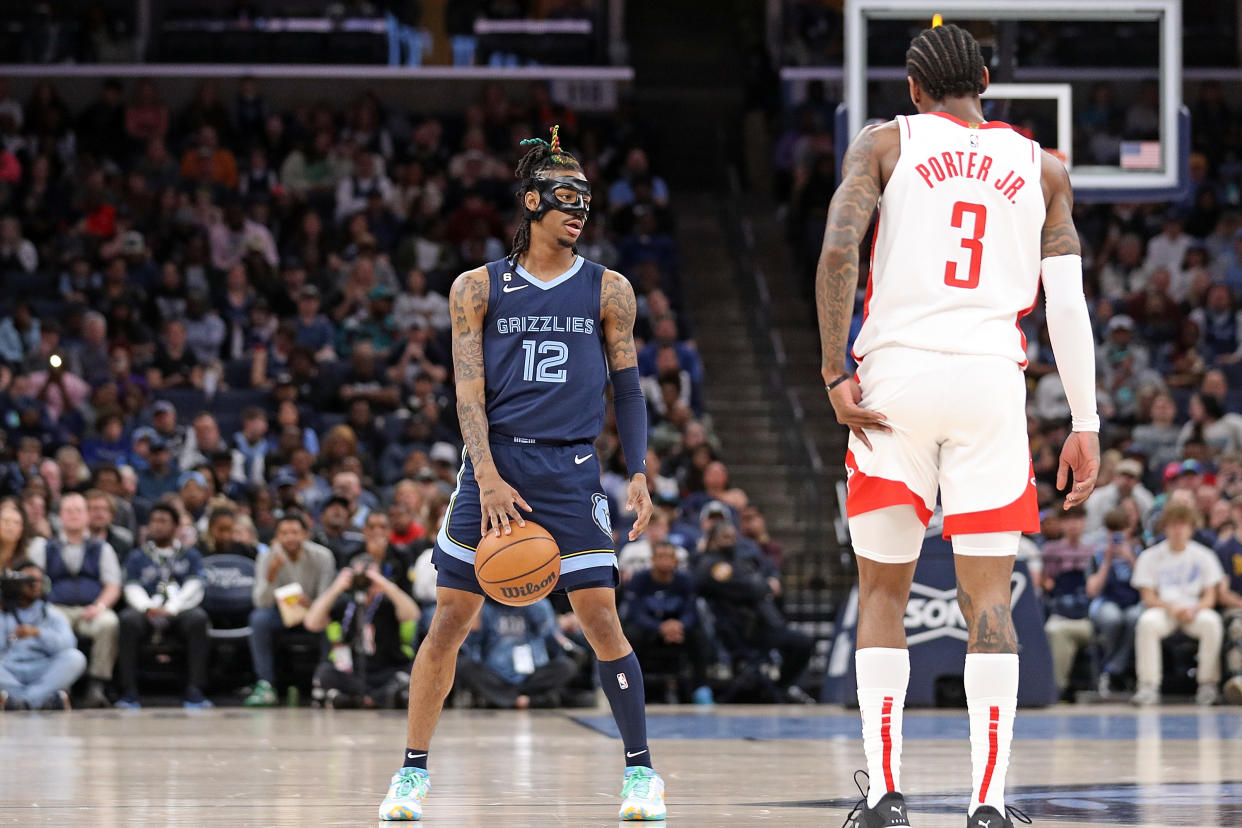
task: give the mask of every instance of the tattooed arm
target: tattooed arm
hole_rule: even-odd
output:
[[[1082,265],[1079,239],[1073,220],[1073,194],[1067,170],[1059,160],[1045,153],[1042,162],[1041,179],[1046,205],[1046,214],[1041,236],[1041,278],[1045,295],[1047,324],[1059,374],[1072,413],[1072,432],[1063,446],[1057,476],[1057,489],[1066,489],[1071,471],[1074,485],[1065,498],[1064,509],[1085,502],[1092,492],[1099,469],[1099,420],[1096,404],[1095,345],[1082,284]]]
[[[626,510],[638,513],[628,537],[631,541],[636,540],[646,528],[653,511],[645,471],[647,444],[646,408],[639,382],[633,331],[636,314],[636,301],[632,286],[622,275],[613,271],[605,271],[601,286],[601,318],[607,359],[614,392],[614,407],[620,440],[630,478],[627,490]]]
[[[854,141],[845,155],[842,171],[843,178],[830,203],[822,248],[817,268],[815,290],[822,351],[821,371],[826,386],[845,373],[845,351],[858,281],[859,245],[869,226],[878,204],[884,181],[884,170],[890,171],[900,151],[900,140],[895,121],[865,128]],[[882,415],[860,408],[861,392],[854,380],[847,380],[829,390],[829,397],[839,422],[849,427],[855,436],[870,448],[864,429],[887,431]]]
[[[637,360],[633,332],[637,309],[636,299],[632,286],[624,276],[614,271],[609,270],[604,273],[601,286],[601,317],[609,371],[614,372],[637,366]]]
[[[519,494],[500,477],[493,459],[488,438],[483,351],[483,327],[489,299],[489,278],[486,268],[477,268],[460,275],[452,285],[449,298],[452,327],[452,350],[460,429],[480,492],[481,518],[480,535],[491,531],[508,534],[510,516],[523,526],[524,520],[515,505],[531,510]]]

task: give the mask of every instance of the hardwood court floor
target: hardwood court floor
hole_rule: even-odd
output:
[[[237,708],[188,713],[177,710],[0,715],[0,825],[125,826],[376,826],[375,811],[403,749],[404,717],[398,713],[296,710],[251,711]],[[1102,824],[1151,826],[1242,825],[1242,713],[1236,708],[1169,707],[1145,713],[1119,706],[1021,712],[1010,776],[1010,801],[1026,810],[1041,828]],[[861,763],[856,712],[827,707],[653,708],[650,723],[654,758],[668,785],[670,824],[685,826],[838,826],[856,798],[850,775]],[[616,826],[622,749],[605,710],[562,712],[446,711],[431,753],[434,784],[423,823],[435,826]],[[904,778],[915,826],[960,828],[971,779],[964,711],[907,713]]]

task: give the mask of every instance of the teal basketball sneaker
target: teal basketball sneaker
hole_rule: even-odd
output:
[[[392,778],[389,790],[379,809],[379,819],[383,821],[417,821],[421,819],[422,811],[422,803],[430,788],[429,775],[427,771],[416,768],[401,768]]]
[[[666,808],[664,800],[664,783],[660,776],[650,768],[639,766],[626,769],[622,793],[623,802],[620,809],[619,818],[628,821],[664,820],[666,816]]]

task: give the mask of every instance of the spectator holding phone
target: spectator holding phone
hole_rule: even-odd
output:
[[[1110,696],[1117,680],[1129,671],[1133,657],[1135,628],[1139,618],[1145,608],[1139,592],[1131,583],[1139,545],[1133,536],[1134,526],[1128,511],[1116,507],[1105,516],[1105,527],[1108,533],[1108,542],[1097,550],[1088,565],[1086,592],[1090,599],[1089,616],[1101,645],[1101,672],[1097,684],[1102,698]]]

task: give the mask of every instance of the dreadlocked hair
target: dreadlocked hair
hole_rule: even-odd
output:
[[[524,194],[531,189],[531,181],[541,173],[551,170],[559,169],[581,171],[581,165],[575,157],[561,148],[559,137],[559,125],[551,127],[551,142],[537,137],[522,140],[521,146],[531,146],[530,150],[520,159],[515,170],[515,176],[521,183],[517,191],[519,203],[524,212]],[[530,218],[524,214],[517,227],[513,238],[510,258],[514,259],[530,248]]]
[[[951,98],[981,94],[984,90],[982,77],[984,68],[983,58],[978,43],[969,32],[953,24],[946,24],[925,30],[913,39],[906,53],[906,71],[933,100],[940,101]]]

